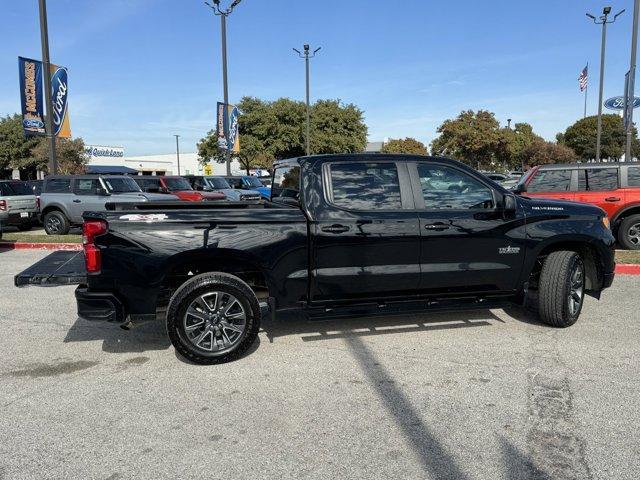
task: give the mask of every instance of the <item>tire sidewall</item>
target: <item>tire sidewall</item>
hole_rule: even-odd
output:
[[[640,215],[633,215],[624,219],[621,223],[619,227],[618,241],[625,249],[632,250],[636,250],[640,249],[640,244],[638,245],[633,244],[629,239],[628,234],[629,228],[633,225],[640,222]]]
[[[564,304],[565,315],[567,325],[573,325],[578,319],[584,304],[585,296],[585,288],[586,272],[584,262],[579,254],[575,253],[569,264],[566,274],[566,278],[564,296],[565,300]],[[580,263],[582,267],[582,293],[580,305],[575,314],[572,314],[569,307],[569,296],[571,289],[571,280],[573,269],[577,263]]]
[[[259,326],[260,307],[255,296],[250,296],[244,288],[240,288],[225,282],[218,281],[214,278],[203,280],[193,279],[176,291],[170,303],[167,313],[167,332],[176,349],[184,356],[190,360],[205,364],[218,363],[230,360],[240,355],[254,342]],[[184,329],[184,317],[189,306],[197,297],[213,290],[231,294],[239,301],[246,313],[246,326],[240,340],[230,347],[224,350],[211,352],[198,348],[188,338]],[[247,285],[249,292],[253,293]]]

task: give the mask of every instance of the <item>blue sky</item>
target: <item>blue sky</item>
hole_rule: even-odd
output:
[[[422,0],[383,1],[372,0],[243,0],[228,21],[230,101],[234,102],[246,94],[272,100],[283,96],[304,99],[304,66],[291,49],[306,43],[323,48],[312,62],[312,99],[335,98],[358,105],[364,112],[370,140],[411,136],[430,143],[440,123],[466,109],[489,109],[505,124],[507,118],[531,123],[537,132],[550,139],[582,115],[583,98],[578,89],[577,76],[588,60],[590,67],[589,114],[596,114],[600,29],[585,17],[585,12],[600,13],[604,4],[627,10],[608,30],[605,97],[622,94],[625,73],[629,66],[632,0],[599,2],[588,0],[488,1],[464,0],[441,2]],[[124,146],[126,155],[170,153],[176,149],[173,134],[181,134],[181,151],[195,151],[195,144],[215,123],[215,103],[222,99],[220,23],[200,0],[48,0],[51,61],[69,68],[71,129],[74,135],[83,137],[86,143]],[[0,20],[0,116],[19,111],[17,56],[41,58],[37,0],[2,1]]]

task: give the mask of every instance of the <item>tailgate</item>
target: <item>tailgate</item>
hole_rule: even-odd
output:
[[[53,286],[82,284],[86,284],[86,269],[83,251],[55,251],[36,263],[14,277],[14,282],[17,287],[33,285],[42,286]]]

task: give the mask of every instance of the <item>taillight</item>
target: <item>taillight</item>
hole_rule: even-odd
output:
[[[0,200],[0,211],[6,211],[7,209],[7,204],[6,200]]]
[[[99,273],[101,269],[101,251],[95,244],[95,237],[107,232],[107,224],[103,221],[85,221],[83,225],[83,246],[87,273]]]

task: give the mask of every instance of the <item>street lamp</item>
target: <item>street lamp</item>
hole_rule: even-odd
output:
[[[46,112],[45,123],[45,129],[49,142],[49,174],[57,174],[58,167],[57,163],[56,152],[55,135],[53,131],[52,92],[50,77],[50,57],[49,52],[48,29],[46,0],[39,0],[39,10],[41,37],[42,59],[44,72],[43,76],[45,80],[44,83]]]
[[[632,156],[631,148],[633,129],[633,112],[635,97],[635,81],[636,59],[638,28],[638,19],[640,12],[640,0],[634,0],[634,7],[632,33],[631,52],[630,67],[628,75],[628,82],[625,94],[626,145],[625,152],[625,161],[632,161]]]
[[[605,57],[606,35],[607,24],[614,23],[618,17],[625,11],[624,9],[614,15],[613,19],[609,21],[608,16],[611,11],[611,7],[604,7],[602,15],[598,19],[593,15],[586,13],[586,16],[593,20],[594,24],[602,25],[601,55],[600,66],[600,74],[599,97],[598,109],[597,126],[596,153],[596,161],[600,161],[601,145],[602,115],[603,93],[604,69]]]
[[[177,171],[178,177],[181,173],[180,172],[180,165],[179,146],[179,139],[180,135],[176,134],[174,134],[174,136],[176,139],[176,147],[177,167]]]
[[[226,17],[231,14],[233,10],[242,0],[234,0],[227,9],[223,9],[220,5],[220,0],[212,0],[213,5],[207,2],[203,2],[209,7],[210,7],[216,16],[220,16],[221,20],[222,52],[223,76],[224,104],[228,106],[228,93],[227,70],[227,59],[226,36]],[[231,153],[228,148],[225,152],[225,156],[227,175],[231,176]]]
[[[307,43],[303,47],[303,52],[301,52],[297,49],[293,48],[300,58],[305,58],[306,84],[306,155],[309,156],[310,154],[310,104],[309,81],[309,59],[315,57],[317,52],[322,48],[320,46],[311,53],[310,52],[310,47]]]

